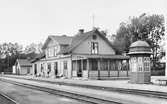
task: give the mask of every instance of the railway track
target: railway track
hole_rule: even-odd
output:
[[[75,93],[69,91],[65,91],[53,89],[39,86],[33,85],[22,83],[15,81],[13,81],[5,79],[0,79],[0,81],[6,82],[9,83],[20,86],[28,88],[37,90],[46,92],[51,94],[58,95],[74,99],[90,104],[134,104],[132,103],[124,102],[120,102],[120,99],[119,101],[115,101],[111,99],[110,100],[106,99],[108,100],[105,99],[94,97],[81,94]],[[13,102],[12,104],[14,104]]]
[[[43,80],[33,79],[21,78],[17,78],[20,79],[31,80],[39,82],[44,82],[53,84],[64,85],[71,86],[80,87],[94,89],[98,90],[102,90],[116,92],[128,94],[141,95],[141,96],[152,97],[164,99],[167,99],[167,93],[164,92],[152,91],[145,90],[133,89],[117,88],[113,87],[103,87],[99,86],[87,85],[71,83],[59,82],[54,82]],[[13,78],[15,78],[14,76]]]
[[[18,104],[16,101],[5,94],[1,92],[0,93],[0,104]]]

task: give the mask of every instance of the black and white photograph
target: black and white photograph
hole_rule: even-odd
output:
[[[167,38],[167,0],[0,0],[0,104],[167,104],[167,70],[166,66]]]

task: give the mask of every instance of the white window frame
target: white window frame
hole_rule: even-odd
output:
[[[146,72],[150,72],[150,58],[148,57],[144,57],[144,71]]]
[[[54,56],[57,56],[58,48],[58,46],[55,46],[54,49]]]
[[[99,52],[99,46],[98,42],[91,42],[91,54],[98,54]],[[94,50],[93,48],[94,46]]]
[[[138,57],[138,72],[143,72],[144,68],[143,70],[143,59],[142,61],[143,58],[142,57]]]

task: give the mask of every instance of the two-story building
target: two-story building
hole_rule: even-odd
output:
[[[32,61],[33,64],[34,74],[46,77],[53,77],[51,78],[60,77],[64,77],[68,78],[77,77],[87,78],[94,79],[108,79],[114,77],[126,77],[129,75],[128,66],[128,61],[129,57],[121,55],[116,55],[111,43],[108,40],[103,33],[99,32],[96,28],[91,31],[85,32],[81,29],[78,34],[72,37],[66,36],[65,35],[61,36],[48,36],[48,37],[44,44],[42,49],[43,49],[45,54],[41,57],[37,57],[34,61]]]

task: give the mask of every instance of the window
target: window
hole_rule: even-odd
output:
[[[29,75],[30,71],[30,67],[27,67],[27,72]]]
[[[96,40],[98,38],[96,37],[98,36],[94,35],[92,36],[93,40]]]
[[[51,71],[51,63],[48,63],[48,69],[47,73],[49,74]]]
[[[44,70],[44,67],[42,63],[41,65],[41,72],[45,71]]]
[[[98,54],[98,42],[92,42],[91,45],[91,53],[94,54]]]
[[[132,72],[137,72],[137,58],[135,57],[133,57],[131,61],[131,68]]]
[[[144,71],[149,72],[150,70],[150,58],[148,57],[144,57]]]
[[[47,49],[47,52],[49,58],[50,56],[50,49]]]
[[[45,51],[46,52],[46,56],[49,57],[49,52],[47,48]]]
[[[143,66],[142,68],[143,62],[142,61],[142,57],[138,57],[138,72],[143,72]]]
[[[58,73],[58,62],[54,62],[54,65],[55,75],[59,74]]]
[[[53,57],[54,55],[54,48],[52,47],[48,49],[48,57]]]
[[[72,70],[76,70],[76,61],[73,61],[72,64]]]
[[[101,67],[102,65],[101,70],[108,70],[108,61],[106,60],[101,61],[102,64]]]
[[[34,73],[36,76],[37,72],[37,64],[34,64]]]
[[[64,68],[66,71],[67,67],[67,61],[64,61]]]
[[[98,61],[94,59],[90,60],[91,64],[92,62],[91,70],[96,71],[98,70]]]
[[[121,70],[122,69],[122,65],[121,61],[117,61],[118,70]]]
[[[51,55],[51,51],[49,47],[48,52],[48,57],[52,56]]]
[[[110,61],[110,70],[116,70],[115,67],[115,61]]]
[[[56,45],[54,48],[54,56],[56,56],[58,51],[58,47]]]
[[[128,68],[128,64],[127,60],[123,60],[122,63],[122,70],[126,70],[127,72]]]
[[[87,60],[83,60],[83,70],[87,70]]]
[[[54,55],[54,47],[52,47],[51,50],[51,57],[55,56]]]

